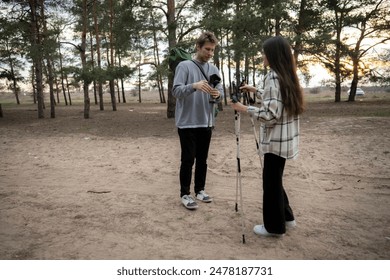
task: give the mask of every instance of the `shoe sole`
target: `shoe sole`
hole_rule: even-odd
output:
[[[257,236],[268,237],[276,238],[280,238],[284,236],[284,234],[279,234],[269,233],[265,234],[256,232],[254,232]]]
[[[194,206],[187,206],[183,204],[182,204],[186,209],[193,210],[197,209],[199,206],[198,205]]]
[[[266,237],[270,237],[279,238],[284,236],[284,234],[278,234],[272,233],[256,230],[256,227],[254,227],[253,230],[254,233],[259,236]],[[263,228],[265,229],[264,226]]]
[[[198,205],[197,207],[191,207],[183,206],[187,209],[190,210],[194,210],[198,209]]]
[[[285,223],[286,227],[286,228],[291,229],[295,228],[297,226],[296,222],[292,222],[290,221]]]
[[[213,201],[212,199],[204,200],[203,200],[196,198],[198,200],[205,203],[209,203]]]

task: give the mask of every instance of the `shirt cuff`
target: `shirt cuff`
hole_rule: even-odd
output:
[[[257,109],[257,107],[253,106],[248,106],[247,108],[247,112],[250,113],[255,113]]]

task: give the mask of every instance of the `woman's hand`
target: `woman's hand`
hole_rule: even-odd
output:
[[[252,92],[256,92],[257,91],[256,87],[255,87],[248,85],[244,84],[246,85],[241,86],[240,89],[241,90]]]
[[[234,102],[231,101],[230,104],[233,109],[240,112],[246,112],[248,108],[248,107],[239,102],[234,103]]]

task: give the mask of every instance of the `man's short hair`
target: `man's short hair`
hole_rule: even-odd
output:
[[[212,43],[216,45],[218,45],[218,40],[214,34],[213,32],[207,31],[205,32],[203,32],[199,37],[196,42],[196,46],[202,48],[205,43],[207,42]]]

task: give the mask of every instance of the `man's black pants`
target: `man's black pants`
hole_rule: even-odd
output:
[[[194,180],[195,188],[195,194],[204,189],[206,180],[207,168],[207,162],[208,154],[212,133],[212,128],[192,128],[180,129],[179,127],[178,132],[180,138],[181,150],[180,182],[181,189],[180,190],[180,196],[189,195],[192,176],[192,169],[195,162],[195,182]]]

